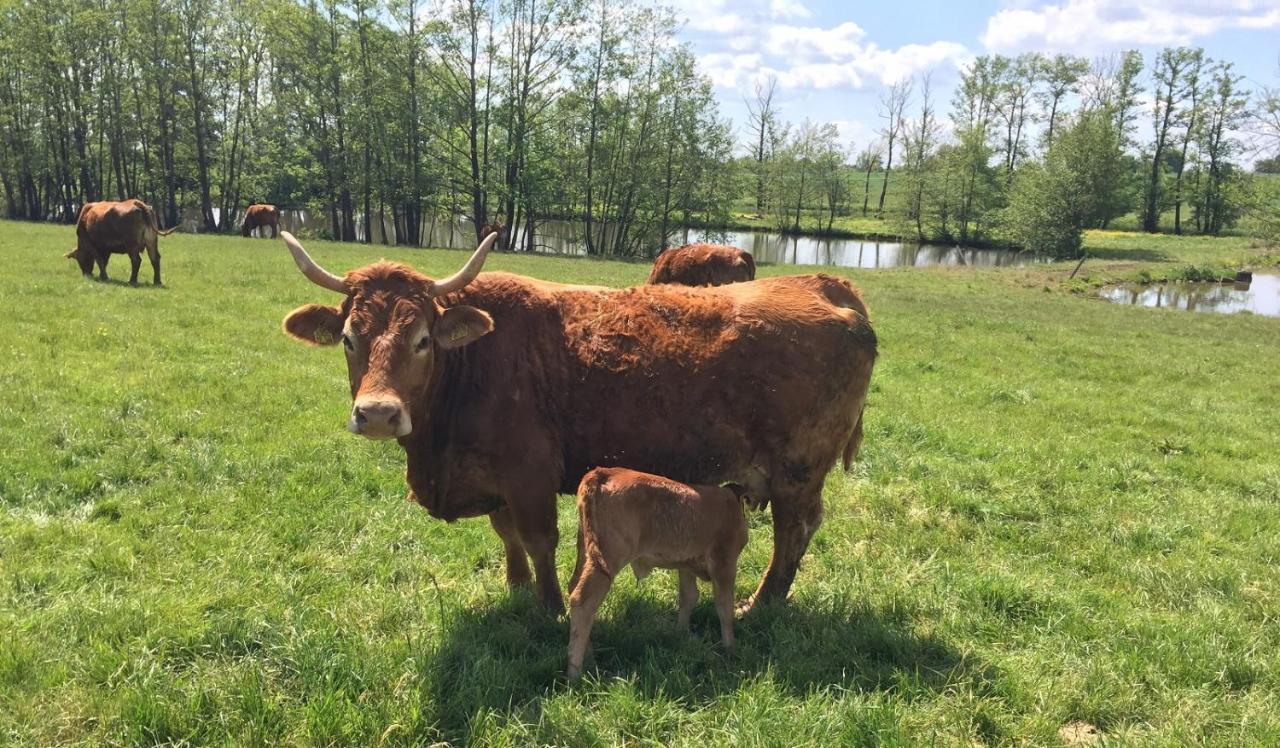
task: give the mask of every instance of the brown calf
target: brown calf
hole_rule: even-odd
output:
[[[692,244],[668,249],[658,255],[646,284],[675,284],[691,286],[717,286],[755,280],[756,270],[753,257],[750,253],[736,247],[710,244]]]
[[[596,468],[587,473],[578,488],[579,529],[577,566],[570,584],[570,633],[567,676],[572,679],[580,674],[594,618],[616,575],[630,563],[637,578],[642,580],[654,568],[678,569],[678,626],[687,630],[692,609],[698,598],[696,578],[711,580],[724,647],[733,648],[734,588],[738,557],[749,539],[740,486],[692,486],[651,474],[620,468]]]
[[[271,238],[276,238],[278,234],[278,221],[280,212],[277,206],[269,204],[252,204],[246,209],[245,218],[242,227],[242,236],[247,237],[251,236],[253,230],[260,227],[264,228],[271,227]]]

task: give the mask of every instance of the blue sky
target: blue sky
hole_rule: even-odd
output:
[[[845,141],[864,147],[881,123],[877,114],[878,98],[897,79],[932,70],[936,104],[946,113],[959,68],[976,55],[1030,51],[1065,52],[1091,58],[1133,48],[1142,50],[1149,62],[1161,46],[1202,46],[1210,57],[1235,62],[1236,70],[1255,85],[1280,86],[1280,0],[984,0],[945,2],[941,0],[674,0],[678,15],[686,21],[680,37],[691,44],[703,70],[715,83],[723,114],[732,118],[741,139],[746,127],[745,98],[751,96],[755,81],[773,74],[779,81],[777,98],[782,118],[796,123],[804,119],[836,122]]]

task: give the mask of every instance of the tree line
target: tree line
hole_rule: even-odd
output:
[[[830,229],[838,215],[881,218],[894,234],[922,241],[1011,245],[1060,257],[1079,254],[1083,229],[1110,227],[1120,216],[1136,215],[1141,230],[1219,235],[1245,216],[1274,232],[1280,207],[1277,179],[1258,179],[1237,165],[1249,144],[1278,155],[1280,95],[1268,88],[1249,93],[1230,62],[1209,59],[1200,49],[1164,48],[1149,62],[1136,50],[1090,60],[1068,55],[980,56],[962,69],[945,122],[930,74],[890,85],[879,102],[883,125],[876,139],[859,149],[841,144],[834,128],[806,123],[796,126],[780,120],[771,80],[762,81],[748,103],[748,155],[740,163],[751,176],[746,196],[780,230]],[[1265,155],[1258,161],[1258,173],[1267,172],[1270,162]]]
[[[590,252],[617,256],[652,251],[680,222],[718,220],[731,198],[732,134],[688,48],[670,42],[677,28],[672,10],[637,0],[469,0],[432,4],[417,0],[0,0],[0,182],[8,216],[72,222],[82,202],[138,196],[157,207],[167,226],[177,224],[185,210],[196,210],[200,231],[232,231],[248,201],[266,201],[320,212],[334,239],[373,241],[367,222],[390,226],[385,241],[419,246],[435,217],[467,216],[476,226],[502,221],[526,248],[535,248],[538,223],[560,216],[585,217]]]
[[[1278,180],[1253,180],[1238,165],[1245,134],[1277,153],[1279,96],[1270,89],[1247,93],[1231,65],[1191,48],[1167,48],[1147,61],[1136,51],[1095,59],[1034,54],[978,57],[964,68],[946,112],[929,75],[892,84],[881,97],[879,137],[854,149],[831,124],[783,121],[773,79],[760,80],[739,133],[722,115],[690,48],[672,42],[678,28],[672,9],[640,0],[0,0],[0,182],[7,216],[71,222],[84,201],[139,197],[156,206],[166,226],[192,214],[203,231],[233,231],[250,201],[271,202],[324,216],[324,233],[340,240],[422,245],[435,221],[469,217],[475,229],[500,221],[521,249],[538,249],[539,224],[564,217],[581,223],[588,253],[609,256],[650,255],[687,225],[725,225],[744,202],[767,224],[784,231],[833,230],[841,218],[879,219],[877,231],[919,240],[1013,245],[1060,256],[1079,252],[1080,232],[1135,213],[1142,229],[1220,234],[1246,215],[1272,215]]]

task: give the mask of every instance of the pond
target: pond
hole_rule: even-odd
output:
[[[996,267],[1029,265],[1037,261],[1033,255],[1006,250],[978,249],[932,244],[919,244],[857,239],[788,235],[765,231],[684,229],[675,238],[678,243],[705,241],[736,246],[752,253],[758,263],[824,265],[867,269],[901,267],[956,266]],[[570,221],[547,221],[539,224],[536,244],[539,250],[553,254],[582,255],[586,253],[583,223]],[[424,245],[463,249],[474,246],[474,232],[470,220],[442,217],[424,220]],[[302,229],[320,231],[328,228],[328,217],[303,210],[283,210],[280,223],[282,229],[296,232]],[[391,226],[380,227],[374,222],[374,242],[381,242],[385,231],[390,232]],[[357,236],[364,236],[364,221],[357,221]]]
[[[1167,308],[1201,312],[1232,313],[1246,311],[1263,316],[1280,317],[1280,274],[1254,274],[1250,283],[1174,283],[1147,285],[1134,284],[1105,287],[1100,293],[1101,298],[1113,303],[1151,307]]]

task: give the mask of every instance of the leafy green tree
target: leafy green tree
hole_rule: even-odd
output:
[[[1043,162],[1025,164],[1016,176],[1009,198],[1009,204],[1002,214],[1001,228],[1015,244],[1029,251],[1053,257],[1075,257],[1081,254],[1083,229],[1104,220],[1108,210],[1106,191],[1116,180],[1122,164],[1120,142],[1113,124],[1113,113],[1106,109],[1083,111],[1051,144]]]

